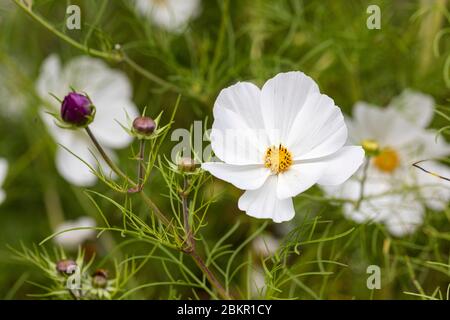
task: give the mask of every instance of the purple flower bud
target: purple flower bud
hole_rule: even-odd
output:
[[[77,267],[77,265],[75,261],[68,259],[64,259],[66,260],[61,260],[56,263],[56,270],[61,273],[66,274],[72,274],[75,270]]]
[[[61,106],[61,116],[63,120],[67,123],[78,126],[82,126],[87,124],[93,111],[93,107],[88,97],[84,95],[74,92],[70,92],[64,99]]]
[[[133,122],[133,128],[135,132],[142,135],[147,136],[152,134],[156,128],[156,124],[154,120],[152,118],[148,117],[143,117],[141,116],[136,118]]]

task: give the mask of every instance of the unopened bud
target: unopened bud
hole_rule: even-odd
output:
[[[179,159],[177,164],[178,168],[181,172],[194,172],[197,166],[195,162],[192,158],[186,157],[184,157]]]
[[[87,124],[92,118],[94,108],[91,102],[87,96],[74,92],[70,92],[64,99],[61,105],[61,117],[63,121],[69,124],[76,126],[83,126]]]
[[[108,271],[104,269],[97,269],[94,274],[92,280],[92,285],[97,288],[105,288],[107,284],[108,275]]]
[[[148,136],[152,134],[155,130],[156,128],[156,124],[154,120],[152,118],[144,116],[141,116],[136,118],[133,122],[133,128],[135,132],[141,135]]]
[[[71,274],[76,270],[77,266],[76,262],[72,260],[68,259],[64,259],[66,260],[61,260],[57,262],[56,266],[56,270],[61,273],[66,274]]]

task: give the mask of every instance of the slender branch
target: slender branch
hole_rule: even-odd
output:
[[[96,148],[102,157],[108,165],[113,171],[115,173],[119,176],[123,178],[128,182],[134,186],[137,184],[133,181],[124,173],[122,171],[110,158],[104,150],[92,132],[89,127],[86,127],[85,129],[88,135]]]
[[[182,201],[182,206],[184,225],[184,229],[186,234],[186,238],[187,248],[183,249],[183,252],[190,255],[197,265],[202,271],[205,275],[211,284],[217,291],[222,298],[223,299],[228,300],[233,299],[224,288],[220,282],[213,273],[208,267],[204,261],[197,252],[195,240],[192,230],[189,223],[189,214],[188,195],[188,191],[189,187],[188,178],[184,174],[183,181],[183,188],[180,193]]]
[[[90,129],[86,126],[86,131],[95,146],[102,157],[109,166],[117,175],[122,177],[128,182],[136,189],[138,185],[132,180],[122,171],[118,167],[110,158],[106,153]],[[171,225],[169,221],[162,213],[156,205],[144,192],[140,192],[141,196],[149,207],[150,207],[158,218],[159,218],[161,222],[167,226]]]
[[[134,193],[141,192],[143,189],[145,181],[145,166],[144,162],[145,152],[145,146],[146,142],[145,138],[140,140],[139,152],[137,158],[137,163],[138,161],[137,168],[137,175],[138,183],[136,187],[132,188],[130,188],[128,192],[130,193]]]
[[[227,300],[231,300],[234,298],[230,295],[229,295],[215,276],[211,271],[206,265],[202,258],[194,251],[190,253],[190,255],[193,259],[197,265],[202,271],[208,279],[209,281],[214,287],[222,298],[223,299]]]
[[[40,16],[35,13],[29,8],[20,0],[13,0],[23,11],[39,23],[44,27],[69,44],[80,50],[84,51],[89,54],[95,56],[105,59],[110,59],[118,62],[122,60],[121,54],[117,53],[110,53],[90,48],[74,40],[60,31],[53,27],[50,23]]]
[[[185,91],[173,84],[157,76],[141,66],[131,59],[121,50],[116,50],[109,52],[107,52],[91,48],[75,40],[53,27],[52,24],[39,15],[35,13],[20,0],[13,0],[17,6],[19,6],[26,14],[62,40],[76,48],[90,55],[115,62],[124,62],[131,68],[143,76],[151,81],[178,93],[186,94],[204,104],[206,102],[199,96]]]
[[[426,173],[441,179],[448,181],[450,181],[450,178],[446,177],[445,177],[434,172],[428,170],[419,165],[419,164],[429,160],[419,160],[411,165],[421,170]]]
[[[140,194],[145,203],[153,210],[155,214],[161,221],[161,222],[167,226],[170,226],[170,222],[165,216],[151,199],[142,191],[141,190]]]
[[[145,151],[145,147],[146,141],[145,139],[141,139],[140,144],[138,159],[138,178],[139,190],[142,190],[144,182],[145,174],[145,167],[144,163]]]
[[[183,214],[184,228],[186,236],[186,242],[188,245],[188,250],[191,251],[195,251],[195,239],[194,239],[192,230],[189,223],[189,216],[188,195],[188,183],[187,178],[185,175],[183,178],[183,190],[181,190],[180,194],[182,201],[182,208]]]

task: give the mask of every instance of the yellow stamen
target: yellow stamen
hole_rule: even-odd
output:
[[[387,173],[391,173],[396,170],[400,163],[400,160],[398,154],[394,149],[388,147],[383,149],[382,149],[379,154],[375,157],[373,158],[373,162],[376,167],[380,170]]]
[[[264,159],[264,163],[265,167],[270,169],[274,173],[276,174],[284,172],[291,166],[292,162],[292,156],[290,152],[285,147],[280,144],[278,147],[272,146],[268,148],[265,154]]]

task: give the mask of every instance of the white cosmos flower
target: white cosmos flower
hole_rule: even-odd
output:
[[[317,183],[324,185],[335,185],[343,183],[359,168],[364,158],[364,150],[358,146],[344,146],[347,139],[347,129],[341,111],[328,96],[321,94],[317,85],[311,78],[300,72],[289,72],[279,74],[265,83],[262,89],[249,82],[240,82],[221,91],[214,105],[214,121],[211,133],[211,146],[216,156],[224,162],[204,162],[201,167],[219,178],[229,182],[238,188],[246,190],[239,200],[238,207],[249,215],[258,218],[269,218],[276,222],[290,221],[295,215],[292,198]]]
[[[62,98],[73,88],[80,92],[87,92],[96,107],[96,114],[95,119],[89,126],[96,137],[109,154],[114,157],[113,149],[125,148],[133,140],[117,122],[126,123],[126,113],[132,118],[138,116],[138,111],[132,100],[132,89],[129,81],[125,74],[119,71],[109,68],[103,61],[85,56],[78,57],[68,62],[62,69],[59,58],[55,55],[51,55],[42,64],[40,75],[37,81],[37,91],[42,99],[48,105],[42,106],[41,116],[49,131],[57,143],[65,147],[95,168],[97,163],[91,151],[95,150],[84,130],[72,130],[62,129],[57,126],[53,117],[45,112],[50,107],[52,112],[59,112],[61,106],[49,93]],[[77,186],[92,186],[96,181],[96,177],[84,163],[60,146],[58,146],[56,157],[56,165],[59,172],[66,180]]]
[[[358,206],[348,203],[344,205],[344,214],[357,222],[375,221],[385,223],[389,231],[396,236],[401,236],[414,232],[418,226],[422,224],[425,209],[425,205],[435,210],[443,210],[450,199],[450,183],[424,172],[412,166],[415,161],[436,158],[446,156],[450,151],[450,147],[440,139],[436,142],[436,132],[424,129],[430,122],[432,118],[434,103],[432,98],[423,94],[406,89],[400,96],[394,99],[388,107],[384,109],[361,102],[355,105],[353,113],[353,120],[347,119],[350,141],[378,147],[380,151],[378,155],[372,157],[367,165],[367,173],[363,189],[360,182],[363,177],[364,165],[350,180],[338,187],[327,187],[323,189],[331,196],[357,201],[362,195],[364,199]],[[450,177],[450,171],[447,166],[434,161],[430,161],[423,164],[428,170]]]
[[[96,228],[96,223],[94,219],[86,216],[73,221],[69,220],[64,222],[57,226],[55,233],[64,232],[54,237],[54,241],[58,244],[67,249],[75,249],[86,241],[90,239],[94,238],[95,234],[96,233],[94,229],[87,229],[73,230],[65,232],[62,231],[78,228]]]
[[[191,18],[193,18],[197,16],[200,10],[200,0],[135,0],[135,6],[138,12],[150,19],[154,24],[169,31],[176,32],[181,32],[186,26]]]
[[[6,177],[8,168],[8,164],[6,160],[1,158],[0,159],[0,202],[1,204],[4,200],[6,196],[5,192],[1,189],[1,187]]]

